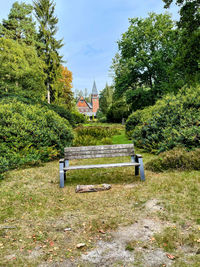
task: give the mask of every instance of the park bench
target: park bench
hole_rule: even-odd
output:
[[[64,149],[64,159],[59,160],[60,176],[60,187],[63,188],[64,186],[64,181],[66,178],[66,173],[71,170],[88,169],[105,168],[120,167],[135,166],[135,175],[139,175],[140,171],[140,180],[145,181],[144,169],[143,165],[142,156],[140,155],[135,155],[134,148],[133,144],[121,144],[119,145],[108,145],[92,146],[72,147],[68,147]],[[69,166],[69,160],[76,159],[102,158],[109,157],[121,157],[124,156],[131,156],[131,162],[121,163],[102,164],[88,165],[83,165]]]

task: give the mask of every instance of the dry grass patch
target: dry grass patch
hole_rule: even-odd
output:
[[[64,261],[67,257],[71,260],[95,246],[96,240],[110,240],[110,230],[135,223],[138,219],[147,217],[157,220],[168,221],[176,225],[177,229],[185,233],[184,227],[191,227],[186,232],[194,235],[186,245],[196,251],[198,244],[198,227],[199,219],[198,215],[199,205],[198,201],[200,172],[196,171],[190,172],[172,172],[157,174],[150,171],[146,172],[147,180],[144,184],[140,182],[139,177],[134,177],[134,168],[116,168],[112,169],[75,171],[69,172],[64,190],[59,188],[58,160],[39,167],[13,171],[6,174],[6,178],[0,182],[0,197],[1,201],[0,212],[0,261],[3,266],[38,266],[40,262]],[[75,188],[76,184],[94,184],[107,183],[112,184],[112,189],[108,191],[84,194],[75,194]],[[152,212],[145,208],[146,201],[157,198],[162,204],[164,211]],[[94,159],[93,162],[118,162],[118,159]],[[155,246],[162,247],[162,234],[155,241]],[[85,243],[84,247],[80,249],[75,248],[78,243]],[[194,265],[197,260],[198,255],[194,255],[191,261]],[[150,160],[152,156],[145,153],[144,158]],[[86,164],[88,160],[83,160],[80,164]],[[172,252],[177,249],[173,244]],[[127,184],[135,185],[127,188]],[[64,230],[71,227],[71,231]],[[127,158],[121,159],[127,162]],[[71,164],[77,164],[73,160]],[[163,238],[167,234],[163,232]],[[177,241],[181,247],[181,242]]]

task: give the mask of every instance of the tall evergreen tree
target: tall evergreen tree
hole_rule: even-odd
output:
[[[33,20],[32,15],[33,7],[30,5],[23,2],[21,3],[15,2],[12,6],[12,7],[8,16],[8,19],[3,19],[2,23],[0,26],[0,37],[3,37],[7,39],[12,39],[22,43],[23,42],[27,44],[28,45],[35,45],[37,37],[35,25],[35,23]]]
[[[108,110],[111,105],[113,101],[113,94],[114,88],[112,86],[108,86],[107,82],[105,87],[100,94],[100,100],[99,98],[100,104],[100,108],[103,113],[103,114],[107,114]]]
[[[36,0],[33,1],[36,17],[39,24],[39,39],[42,44],[38,49],[41,56],[44,60],[46,65],[45,72],[47,75],[46,82],[45,82],[47,90],[47,100],[49,104],[54,99],[55,93],[55,82],[59,79],[61,70],[60,66],[62,61],[62,56],[59,55],[59,50],[63,45],[62,40],[56,40],[55,36],[57,32],[57,28],[58,18],[54,15],[55,9],[55,4],[53,0]]]

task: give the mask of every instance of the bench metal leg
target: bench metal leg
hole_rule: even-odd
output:
[[[136,162],[137,162],[141,165],[136,167],[138,167],[138,170],[136,168],[135,171],[137,170],[138,173],[138,175],[140,170],[140,177],[141,181],[145,181],[145,176],[144,171],[143,160],[141,155],[136,155]]]
[[[69,160],[65,160],[65,164],[64,167],[69,167]],[[66,179],[67,171],[64,171],[64,179],[66,182]]]
[[[139,174],[139,166],[135,166],[135,176],[138,176]],[[137,160],[135,156],[131,156],[131,162],[136,163],[134,162],[139,162],[135,160]]]
[[[135,176],[138,176],[139,174],[139,166],[135,166]]]
[[[60,188],[64,188],[64,186],[65,174],[63,168],[64,170],[64,166],[65,164],[63,160],[60,160],[59,162],[59,166],[60,180]]]

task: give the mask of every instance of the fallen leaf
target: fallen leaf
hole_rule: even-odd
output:
[[[171,254],[166,254],[166,255],[169,259],[174,260],[175,258],[175,256]]]
[[[78,243],[80,244],[77,244],[76,248],[77,246],[77,248],[81,248],[85,246],[87,244],[83,243]]]
[[[49,244],[50,246],[54,246],[54,242],[52,241],[50,241]]]

